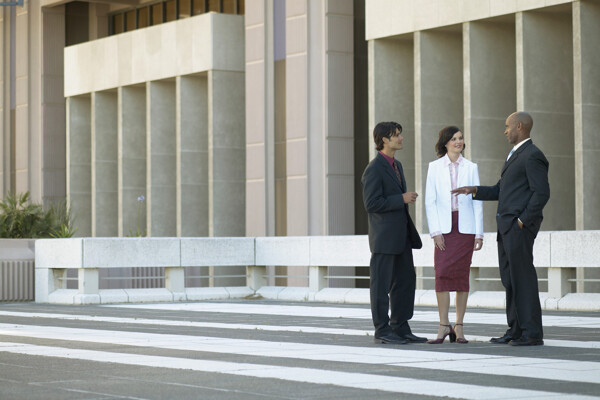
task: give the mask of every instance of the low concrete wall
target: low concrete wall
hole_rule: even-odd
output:
[[[36,301],[46,303],[91,304],[120,302],[201,300],[211,298],[237,298],[256,295],[268,298],[315,301],[368,302],[368,289],[334,289],[328,287],[328,268],[369,266],[370,256],[367,236],[358,236],[263,237],[253,238],[116,238],[44,239],[36,242]],[[600,239],[600,231],[574,231],[570,232],[541,232],[534,245],[534,259],[537,267],[548,269],[548,292],[541,294],[545,309],[567,309],[573,306],[564,304],[564,298],[580,298],[582,294],[570,293],[576,268],[600,268],[600,248],[594,244]],[[99,269],[119,267],[165,267],[165,288],[146,289],[98,290],[98,273]],[[185,288],[185,268],[203,266],[217,267],[247,265],[247,286],[239,288]],[[474,253],[472,268],[472,285],[471,304],[483,306],[504,306],[504,294],[500,291],[485,291],[476,279],[482,270],[490,269],[498,273],[496,234],[485,234],[483,250]],[[286,287],[266,287],[266,265],[308,266],[309,288]],[[423,248],[414,252],[415,267],[433,267],[433,243],[427,235],[422,235]],[[69,290],[63,285],[66,268],[78,268],[79,290]],[[418,290],[416,304],[436,305],[434,291]],[[586,294],[585,305],[575,309],[600,310],[600,294]]]

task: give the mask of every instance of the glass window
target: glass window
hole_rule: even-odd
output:
[[[206,0],[193,0],[193,15],[198,15],[206,12],[205,1]]]
[[[186,18],[191,16],[191,0],[179,0],[179,18]]]
[[[124,22],[123,24],[124,19],[124,15],[122,14],[115,14],[113,17],[113,26],[114,34],[118,34],[124,32]]]
[[[161,2],[160,4],[156,4],[151,6],[152,14],[152,20],[151,25],[155,25],[160,24],[163,22],[163,5]]]
[[[177,19],[176,8],[176,2],[175,0],[165,1],[165,13],[166,19],[165,17],[165,22],[173,21]]]
[[[236,0],[223,0],[223,13],[231,14],[235,14],[237,10],[236,9]]]
[[[132,10],[125,13],[126,23],[126,31],[131,31],[136,29],[136,10]]]
[[[208,5],[208,11],[221,12],[220,7],[220,0],[209,0]]]
[[[149,26],[149,9],[148,7],[144,7],[137,10],[138,12],[138,28],[143,28]]]

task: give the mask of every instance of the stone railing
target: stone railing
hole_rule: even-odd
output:
[[[370,254],[367,236],[311,236],[307,237],[208,238],[106,238],[44,239],[36,241],[36,302],[49,303],[90,304],[151,301],[189,301],[209,299],[236,298],[258,295],[268,298],[368,303],[368,289],[329,289],[328,268],[369,266]],[[535,241],[534,256],[536,267],[547,269],[547,282],[548,292],[544,294],[546,308],[556,308],[560,299],[571,292],[578,268],[600,268],[600,248],[596,245],[600,238],[600,231],[571,231],[567,232],[541,232]],[[164,267],[165,287],[157,289],[133,289],[99,290],[99,269],[120,267]],[[185,286],[185,268],[210,265],[215,270],[222,266],[246,266],[246,286],[197,288]],[[308,266],[308,288],[267,286],[267,265]],[[495,234],[486,234],[483,249],[474,253],[471,277],[471,292],[486,292],[478,278],[484,269],[498,268]],[[424,268],[433,266],[433,244],[427,235],[422,235],[424,247],[414,252],[415,267]],[[78,289],[66,289],[66,269],[78,269]],[[598,297],[598,309],[600,309],[600,294],[592,294]]]

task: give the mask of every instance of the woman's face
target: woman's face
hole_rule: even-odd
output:
[[[464,140],[463,135],[461,131],[457,131],[453,136],[448,142],[445,147],[446,147],[448,153],[452,154],[456,154],[461,153],[464,148]]]

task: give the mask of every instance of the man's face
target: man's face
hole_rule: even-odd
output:
[[[395,133],[393,134],[388,138],[383,138],[384,146],[386,146],[386,144],[389,149],[396,151],[396,150],[400,150],[402,149],[402,145],[403,137],[401,134],[400,130],[396,129]]]
[[[519,125],[516,120],[513,116],[509,116],[506,120],[505,125],[505,129],[504,133],[509,143],[514,145],[519,143]]]

